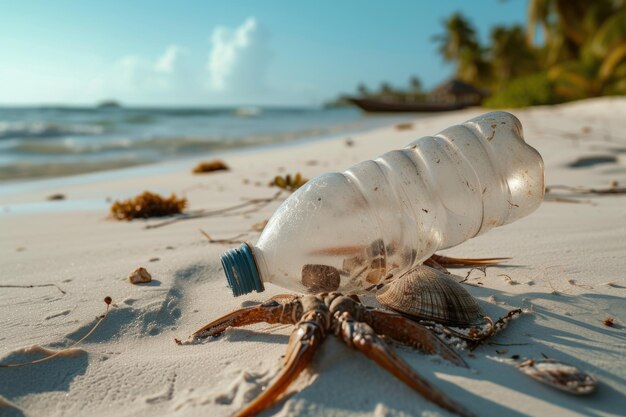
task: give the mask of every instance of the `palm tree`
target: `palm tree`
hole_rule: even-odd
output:
[[[364,83],[360,83],[357,87],[357,92],[359,96],[360,97],[364,98],[369,96],[370,94],[370,92],[366,85]]]
[[[611,0],[529,0],[527,38],[529,44],[533,45],[536,33],[537,26],[541,26],[544,37],[544,43],[546,50],[546,62],[547,66],[577,58],[584,43],[594,34],[601,23],[612,15],[617,9],[624,7],[624,1],[618,2]]]
[[[384,99],[390,99],[395,98],[396,94],[395,90],[392,87],[389,83],[385,82],[381,83],[381,84],[378,96]]]
[[[586,40],[581,47],[581,52],[578,59],[565,62],[555,66],[548,72],[549,77],[555,84],[556,93],[567,99],[572,99],[611,94],[626,94],[626,4],[619,4],[619,9],[601,23],[593,36]]]
[[[497,26],[492,29],[491,34],[491,46],[490,50],[493,70],[493,74],[498,81],[505,82],[514,77],[531,73],[537,69],[535,52],[529,47],[526,41],[524,30],[520,25],[515,25],[511,27]]]
[[[607,56],[611,54],[612,50],[618,47],[626,41],[626,0],[618,10],[617,10],[600,25],[588,42],[588,50],[584,51],[596,56],[601,57]]]
[[[545,52],[548,75],[555,86],[555,91],[561,98],[574,99],[610,94],[626,94],[626,1],[622,0],[530,0],[527,31],[528,41],[533,41],[538,24],[542,27],[545,37]]]
[[[434,36],[433,39],[439,43],[439,51],[445,61],[455,62],[457,66],[456,71],[456,76],[461,79],[468,82],[481,82],[486,78],[484,74],[488,67],[484,58],[484,51],[481,47],[476,36],[476,32],[469,20],[460,13],[457,12],[448,19],[443,22],[445,30],[443,34]]]
[[[422,99],[425,95],[423,89],[421,81],[417,76],[412,76],[409,80],[409,87],[408,91],[404,95],[404,99],[408,101],[418,101]]]
[[[462,14],[457,12],[448,19],[443,22],[445,30],[445,34],[433,36],[433,39],[439,43],[439,52],[446,61],[458,61],[461,54],[464,49],[477,49],[478,43],[475,30],[467,18],[465,18]]]
[[[417,95],[421,95],[423,92],[421,80],[416,76],[412,76],[409,81],[410,91],[412,94]]]

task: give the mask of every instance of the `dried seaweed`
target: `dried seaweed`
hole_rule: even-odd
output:
[[[60,193],[54,193],[56,194],[52,194],[46,197],[46,200],[50,201],[54,201],[65,200],[66,198],[66,196],[64,194]]]
[[[147,218],[168,216],[176,214],[181,214],[187,205],[187,198],[179,198],[174,194],[167,198],[162,197],[157,194],[146,191],[141,194],[133,198],[127,200],[115,201],[111,207],[111,214],[113,218],[120,220],[131,220],[139,218]]]
[[[409,122],[407,123],[400,123],[395,125],[395,129],[399,131],[412,130],[414,126],[414,124]]]
[[[309,180],[301,176],[301,172],[297,172],[293,177],[289,174],[283,177],[279,176],[275,177],[272,185],[292,192],[296,190],[306,183]]]
[[[223,161],[219,160],[215,160],[211,161],[206,161],[200,162],[197,166],[193,168],[192,172],[195,174],[209,173],[217,171],[230,170],[229,166],[224,163]]]

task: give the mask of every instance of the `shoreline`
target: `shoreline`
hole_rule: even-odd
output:
[[[55,122],[6,122],[9,136],[3,137],[0,125],[0,147],[5,153],[0,169],[0,184],[12,185],[49,178],[58,178],[130,168],[188,159],[200,154],[221,154],[234,150],[286,144],[323,138],[344,134],[357,134],[364,131],[407,120],[407,116],[397,115],[375,116],[365,115],[353,108],[330,110],[283,110],[283,114],[263,114],[252,118],[229,115],[204,118],[195,117],[188,122],[181,114],[176,118],[166,118],[161,115],[146,115],[142,117],[155,118],[150,123],[136,124],[123,120],[109,121],[110,127],[104,128],[99,125],[105,121],[91,119],[80,122],[74,121],[68,116]],[[12,130],[24,130],[25,137],[11,137],[11,124],[18,126]],[[50,133],[40,133],[41,126],[49,126]],[[88,132],[98,127],[98,132]]]
[[[345,132],[298,138],[292,141],[259,144],[220,150],[214,152],[202,153],[202,156],[194,155],[180,156],[163,161],[143,163],[124,168],[115,168],[82,173],[58,176],[50,178],[19,178],[0,181],[0,197],[8,195],[37,190],[46,187],[62,187],[90,183],[106,182],[124,177],[133,177],[149,175],[155,175],[172,173],[203,160],[216,159],[222,159],[238,155],[244,155],[257,152],[263,153],[285,148],[296,147],[312,143],[338,140],[344,137],[392,127],[402,120],[414,120],[411,116],[398,115],[398,120],[387,125],[371,127],[363,127]]]
[[[209,243],[199,229],[220,240],[244,234],[243,239],[253,241],[260,235],[251,227],[270,217],[280,200],[258,210],[235,215],[180,221],[165,227],[145,230],[152,221],[123,222],[106,219],[108,209],[47,210],[0,216],[0,265],[2,285],[57,285],[64,293],[53,287],[3,288],[0,295],[0,364],[35,359],[19,350],[32,345],[63,349],[85,334],[104,310],[103,297],[114,298],[109,316],[80,347],[85,353],[23,368],[0,369],[0,396],[16,408],[0,407],[0,414],[20,417],[92,415],[97,416],[229,416],[242,408],[278,373],[292,327],[263,324],[227,331],[223,336],[196,346],[177,346],[173,338],[183,339],[204,324],[235,309],[265,300],[286,290],[268,283],[266,291],[233,299],[221,270],[220,255],[234,245]],[[421,375],[478,416],[620,416],[626,396],[626,318],[624,260],[626,252],[625,195],[563,195],[556,191],[531,215],[445,251],[445,255],[461,257],[513,257],[510,262],[483,270],[455,269],[451,272],[467,279],[467,289],[493,319],[516,307],[530,310],[512,323],[493,342],[477,349],[472,356],[461,352],[471,369],[458,368],[406,347],[396,351]],[[0,206],[44,202],[47,195],[63,192],[68,200],[49,205],[125,198],[146,190],[187,196],[190,210],[225,208],[251,198],[267,198],[277,190],[266,185],[275,176],[300,172],[308,178],[330,171],[338,171],[485,112],[479,108],[415,119],[409,129],[398,130],[394,125],[326,139],[216,155],[231,167],[231,171],[193,176],[193,162],[207,158],[206,154],[131,176],[117,170],[101,181],[89,181],[91,173],[62,184],[47,183],[11,193],[0,192]],[[626,185],[626,136],[614,132],[626,132],[626,98],[602,98],[564,105],[510,111],[521,119],[526,140],[542,154],[546,165],[546,186],[560,184],[602,188],[614,181]],[[329,337],[295,387],[295,392],[262,415],[315,417],[330,415],[345,417],[422,415],[446,416],[450,414],[425,400],[364,357]],[[599,379],[598,392],[588,397],[569,395],[535,382],[501,359],[541,358],[543,354],[574,365]],[[128,283],[128,274],[141,265],[151,273],[154,281],[145,287]],[[603,323],[607,316],[616,319],[613,328]],[[576,202],[548,201],[557,195]],[[575,163],[592,157],[590,165]]]

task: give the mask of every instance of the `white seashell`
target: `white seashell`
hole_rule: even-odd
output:
[[[530,359],[516,365],[520,371],[540,382],[569,393],[579,395],[584,395],[592,393],[595,389],[598,381],[593,377],[573,366],[550,358],[538,360]]]

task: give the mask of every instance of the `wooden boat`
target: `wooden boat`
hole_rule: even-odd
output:
[[[367,112],[438,112],[458,110],[465,108],[466,104],[460,103],[428,102],[407,102],[389,101],[374,99],[347,98],[347,100],[358,107]]]

